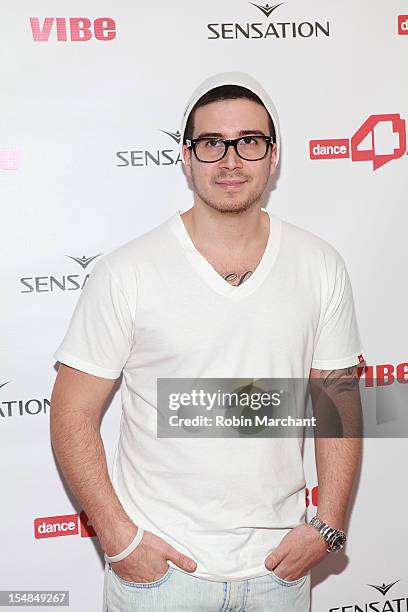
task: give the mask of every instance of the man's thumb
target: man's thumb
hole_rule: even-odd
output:
[[[168,559],[170,560],[183,570],[191,572],[196,570],[197,564],[194,560],[187,556],[173,549],[169,554]]]
[[[283,556],[279,551],[280,550],[275,550],[269,555],[268,555],[265,561],[265,567],[270,570],[272,570],[278,565],[281,560]]]

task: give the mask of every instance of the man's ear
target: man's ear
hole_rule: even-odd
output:
[[[187,176],[191,176],[191,150],[185,145],[184,144],[182,148],[183,154],[183,158],[185,167],[185,171],[187,175]]]
[[[270,176],[274,174],[276,167],[276,150],[277,146],[275,142],[272,146],[272,149],[270,161]]]

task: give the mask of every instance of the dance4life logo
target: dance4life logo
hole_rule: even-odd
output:
[[[79,514],[74,514],[45,517],[41,517],[34,519],[34,537],[38,539],[58,537],[74,535],[79,535],[83,538],[88,537],[95,537],[96,533],[89,521],[89,520],[84,510]]]
[[[406,596],[390,598],[390,592],[400,580],[396,580],[386,584],[383,581],[382,585],[368,584],[367,586],[371,587],[377,591],[382,597],[377,597],[378,600],[361,603],[353,603],[336,607],[330,608],[328,612],[358,612],[362,611],[383,612],[408,612],[408,597]]]
[[[379,115],[372,115],[361,125],[350,139],[323,139],[311,140],[309,144],[310,160],[335,159],[350,159],[354,162],[364,161],[372,163],[374,171],[380,168],[391,161],[403,157],[407,152],[407,134],[406,121],[398,114],[383,114]]]
[[[408,15],[404,14],[406,15],[399,15],[398,18],[398,34],[401,35],[408,35]]]
[[[129,150],[116,152],[116,156],[120,161],[120,163],[116,163],[117,167],[135,167],[158,166],[171,166],[176,165],[182,161],[180,156],[179,147],[181,135],[179,131],[174,132],[162,130],[159,130],[175,143],[177,144],[177,148],[166,148],[158,147],[154,149],[150,148],[141,148],[137,150]]]
[[[106,17],[96,18],[93,22],[89,19],[85,17],[72,17],[68,18],[62,17],[45,17],[43,20],[38,17],[30,17],[30,22],[32,35],[34,42],[49,42],[51,38],[60,42],[87,42],[93,38],[99,41],[112,41],[116,36],[116,24],[114,19]]]
[[[76,273],[72,274],[29,276],[23,277],[19,279],[21,284],[24,288],[20,293],[40,293],[60,291],[82,290],[89,277],[90,273],[85,274],[81,273]],[[88,257],[77,257],[65,255],[77,264],[85,271],[89,264],[102,254],[101,253],[96,255]]]
[[[207,29],[208,33],[207,37],[209,40],[238,39],[270,39],[305,38],[330,37],[330,26],[329,21],[321,22],[311,19],[304,21],[289,21],[288,19],[276,20],[272,20],[272,16],[275,17],[282,10],[279,8],[287,2],[282,2],[273,5],[250,2],[252,14],[257,13],[258,17],[265,18],[265,21],[253,22],[237,22],[233,21],[221,23],[207,23]]]

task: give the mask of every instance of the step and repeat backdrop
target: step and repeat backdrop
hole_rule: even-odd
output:
[[[279,172],[263,204],[281,218],[312,231],[334,245],[344,257],[352,283],[359,326],[367,360],[363,376],[373,385],[404,386],[408,381],[407,287],[405,269],[407,230],[408,4],[399,0],[346,2],[288,0],[277,4],[239,0],[120,2],[24,0],[2,6],[0,25],[1,60],[0,170],[2,235],[0,417],[2,492],[0,535],[2,558],[0,590],[40,590],[69,591],[72,612],[99,612],[102,608],[103,563],[98,541],[86,515],[65,484],[52,451],[49,429],[50,397],[57,370],[52,355],[62,339],[83,286],[101,256],[161,223],[177,210],[188,210],[194,201],[178,153],[182,112],[193,89],[212,73],[237,70],[251,74],[269,91],[281,117],[282,153]],[[365,438],[363,461],[351,499],[346,552],[328,557],[313,571],[312,612],[369,610],[408,611],[406,507],[408,501],[405,432],[401,436]],[[118,438],[121,408],[118,391],[103,417],[102,430],[110,470]],[[318,497],[312,438],[305,441],[306,501],[309,518],[315,513]]]

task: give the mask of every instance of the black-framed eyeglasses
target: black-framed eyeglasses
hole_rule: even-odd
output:
[[[263,159],[267,154],[269,147],[274,143],[273,136],[248,135],[235,139],[223,139],[211,137],[205,137],[194,139],[186,139],[186,146],[193,151],[198,161],[206,163],[211,163],[219,161],[226,155],[229,147],[233,146],[238,156],[247,161],[257,161]]]

